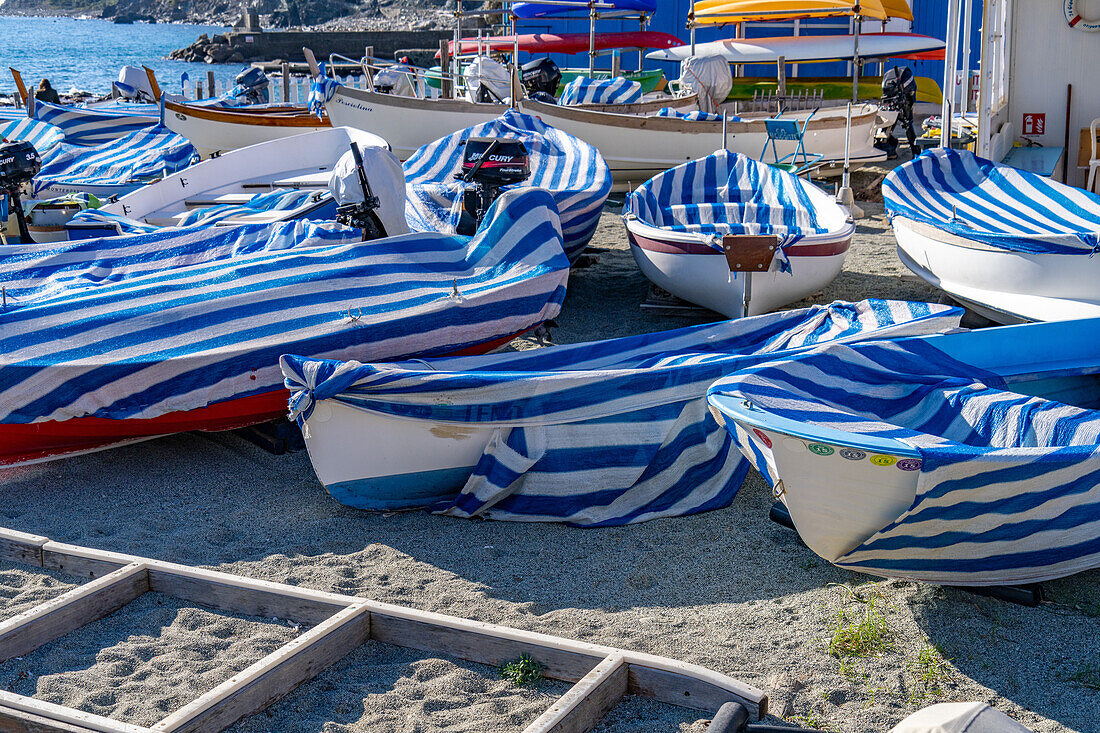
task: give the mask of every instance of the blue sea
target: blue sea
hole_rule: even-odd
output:
[[[200,34],[225,32],[223,27],[177,24],[115,24],[109,20],[54,17],[31,18],[0,15],[0,93],[8,97],[15,92],[15,85],[7,69],[12,66],[21,72],[27,85],[33,89],[44,76],[61,93],[82,90],[98,94],[108,94],[120,68],[127,64],[139,67],[146,65],[155,70],[162,89],[179,93],[181,73],[188,72],[192,80],[206,79],[207,71],[214,70],[220,91],[245,65],[210,65],[169,60],[165,58],[170,51],[190,45]]]

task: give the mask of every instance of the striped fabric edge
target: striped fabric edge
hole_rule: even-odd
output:
[[[1038,254],[1092,254],[1100,249],[1100,196],[976,156],[968,151],[937,149],[928,151],[891,171],[883,181],[882,191],[888,215],[918,221],[958,236],[1005,250]]]
[[[170,230],[144,235],[6,248],[0,274],[7,293],[6,328],[0,336],[0,404],[5,405],[2,423],[27,423],[87,416],[115,419],[148,418],[281,388],[278,355],[293,350],[336,359],[441,355],[520,332],[558,314],[569,272],[550,198],[539,190],[502,195],[475,238],[426,233],[403,235],[362,245],[357,230],[309,222]]]
[[[610,526],[719,508],[731,502],[749,466],[731,447],[730,439],[710,415],[704,397],[708,386],[717,379],[751,363],[800,350],[831,339],[860,339],[886,334],[928,333],[955,326],[961,314],[960,309],[898,302],[866,301],[856,304],[839,303],[642,336],[507,354],[388,364],[343,363],[286,356],[281,361],[291,397],[291,415],[304,425],[318,400],[333,399],[354,408],[401,418],[494,428],[493,437],[459,497],[432,510],[455,516],[477,516],[515,521],[561,521],[580,526]]]
[[[532,186],[547,190],[555,199],[565,242],[566,255],[573,261],[579,256],[594,234],[612,185],[611,173],[605,161],[596,148],[573,136],[547,125],[537,118],[510,109],[499,118],[459,131],[420,148],[403,165],[407,183],[406,217],[411,228],[420,231],[454,232],[461,214],[461,200],[464,185],[453,178],[460,171],[465,141],[472,137],[495,137],[522,141],[528,150],[531,176],[516,187]]]
[[[137,130],[110,142],[90,147],[71,145],[65,142],[52,149],[43,160],[42,168],[34,181],[34,196],[55,192],[67,193],[70,188],[110,187],[115,186],[126,189],[154,180],[188,167],[199,159],[198,153],[186,138],[158,125]]]
[[[633,104],[642,101],[641,83],[620,76],[609,79],[593,79],[583,76],[579,76],[566,84],[559,98],[559,104],[566,106],[585,104]]]
[[[760,365],[714,384],[710,391],[748,400],[769,412],[804,423],[866,436],[896,439],[921,452],[921,459],[912,506],[834,563],[838,565],[877,575],[948,584],[975,585],[1038,582],[1100,567],[1100,413],[1008,391],[998,375],[954,359],[918,338],[891,343],[871,342],[847,346],[829,345],[786,361]],[[742,430],[735,438],[743,453],[753,452]]]
[[[159,115],[145,115],[122,109],[114,110],[76,107],[36,101],[31,117],[54,125],[64,132],[66,142],[72,145],[93,146],[109,142],[159,123]]]

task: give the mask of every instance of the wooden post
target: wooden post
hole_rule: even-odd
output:
[[[20,72],[12,67],[8,67],[11,73],[15,82],[20,98],[21,104],[25,106],[29,97],[28,92]]]
[[[215,87],[215,79],[214,72],[208,69],[207,76],[209,95],[212,98],[216,96]]]
[[[786,95],[786,64],[784,56],[780,56],[777,61],[777,72],[778,88],[777,92],[778,96],[783,97]]]
[[[203,83],[200,79],[196,83],[196,101],[203,99],[204,88]]]
[[[290,66],[289,62],[285,61],[281,65],[281,73],[282,101],[285,104],[290,102]]]
[[[448,99],[452,97],[451,59],[450,54],[450,43],[446,40],[440,40],[439,44],[440,52],[441,78],[441,94],[442,98]],[[460,50],[456,46],[456,53]]]
[[[621,58],[618,50],[615,50],[612,55],[611,77],[614,78],[619,76],[621,71]]]
[[[162,92],[153,70],[147,66],[142,66],[145,72],[154,96],[154,100],[159,101],[162,95]]]

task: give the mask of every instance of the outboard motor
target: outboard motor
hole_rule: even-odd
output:
[[[0,196],[5,196],[17,218],[21,242],[28,243],[33,241],[28,230],[20,199],[22,186],[33,179],[41,169],[41,158],[37,150],[31,143],[23,140],[0,144]]]
[[[249,67],[235,77],[235,87],[233,91],[234,96],[244,97],[249,104],[267,104],[270,100],[269,86],[270,82],[267,77],[259,67]]]
[[[553,104],[557,103],[556,96],[557,90],[562,78],[561,71],[555,62],[547,56],[524,64],[521,68],[520,80],[529,97],[533,100]]]
[[[472,236],[503,187],[523,182],[530,177],[529,157],[528,152],[522,141],[497,138],[471,137],[466,141],[461,168],[455,175],[456,179],[468,184],[463,193],[463,212],[456,230],[460,235]]]
[[[367,241],[385,238],[387,234],[384,226],[376,211],[381,205],[380,199],[374,195],[366,175],[361,153],[356,142],[351,142],[350,146],[362,195],[351,197],[356,200],[344,201],[338,200],[339,205],[337,209],[336,220],[340,224],[361,229],[363,233],[362,241]]]
[[[901,124],[905,130],[911,153],[916,155],[915,146],[916,135],[914,127],[913,109],[916,101],[917,91],[916,81],[913,72],[907,67],[896,66],[883,74],[881,83],[882,89],[881,108],[888,110],[896,110],[898,115],[895,125],[888,130],[884,148],[890,159],[896,158],[899,141],[893,134],[896,125]]]

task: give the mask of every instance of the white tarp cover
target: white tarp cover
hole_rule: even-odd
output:
[[[380,207],[376,211],[388,235],[392,236],[410,232],[405,215],[406,188],[404,175],[400,162],[389,150],[379,147],[362,147],[360,150],[368,182],[374,196],[380,200]],[[339,204],[356,203],[362,202],[364,197],[352,152],[348,150],[338,161],[329,180],[329,188]]]
[[[728,97],[733,85],[730,64],[720,56],[693,56],[681,61],[681,75],[679,81],[681,88],[687,92],[697,94],[699,107],[702,112],[718,112],[720,104]]]
[[[376,88],[388,86],[392,86],[390,93],[399,96],[405,96],[409,97],[416,96],[412,67],[400,64],[380,70],[376,73],[373,80]]]
[[[943,703],[930,706],[909,716],[892,729],[890,733],[1029,733],[1029,729],[985,703],[979,702]]]
[[[502,101],[511,97],[511,75],[507,67],[491,58],[480,56],[473,60],[463,73],[467,92],[466,93],[468,101],[477,102],[477,93],[480,86],[484,85]]]

